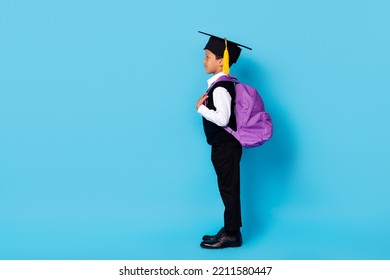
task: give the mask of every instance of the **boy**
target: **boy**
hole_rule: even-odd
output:
[[[242,145],[230,134],[223,127],[228,126],[236,131],[236,120],[234,112],[235,90],[235,86],[232,82],[226,81],[216,81],[222,76],[228,74],[230,66],[237,61],[241,51],[240,46],[251,49],[242,45],[199,31],[201,33],[210,36],[209,40],[204,49],[205,53],[205,58],[203,61],[206,73],[214,75],[208,81],[208,93],[201,96],[195,105],[198,113],[202,115],[204,129],[208,144],[211,144],[211,158],[217,177],[218,187],[224,206],[224,226],[216,235],[205,235],[200,245],[202,248],[213,249],[232,247],[238,247],[242,245],[242,238],[240,230],[242,225],[241,218],[240,191],[240,162],[242,154]]]

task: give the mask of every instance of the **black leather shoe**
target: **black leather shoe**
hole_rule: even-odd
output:
[[[222,228],[218,231],[218,233],[214,235],[204,235],[202,239],[202,240],[206,241],[210,241],[218,238],[226,231],[224,230],[226,229]]]
[[[230,247],[240,247],[242,244],[242,238],[241,233],[239,233],[233,236],[226,235],[226,234],[227,233],[223,232],[220,237],[209,241],[205,241],[201,242],[200,246],[203,248],[210,249],[220,249]]]

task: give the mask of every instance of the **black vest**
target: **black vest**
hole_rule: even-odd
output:
[[[229,121],[228,126],[234,130],[236,130],[237,125],[236,124],[236,118],[234,113],[235,95],[236,95],[234,83],[226,81],[220,81],[222,82],[217,82],[209,89],[208,94],[208,98],[206,99],[207,103],[206,107],[212,110],[216,110],[213,99],[214,89],[218,87],[222,87],[226,89],[230,94],[232,99],[231,106],[231,115]],[[207,139],[207,143],[211,145],[224,142],[232,141],[237,140],[223,128],[203,118],[203,123],[205,134]]]

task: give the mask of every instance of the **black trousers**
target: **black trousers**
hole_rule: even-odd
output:
[[[225,208],[224,213],[224,226],[227,231],[238,231],[242,225],[241,214],[240,191],[240,162],[242,154],[242,145],[237,141],[231,141],[229,142],[225,142],[212,145],[211,159],[217,176],[218,185],[220,194]]]

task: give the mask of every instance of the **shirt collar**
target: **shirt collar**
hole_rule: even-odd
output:
[[[221,72],[219,73],[218,73],[214,75],[209,79],[207,80],[208,86],[209,87],[219,78],[222,76],[226,75],[225,73]]]

